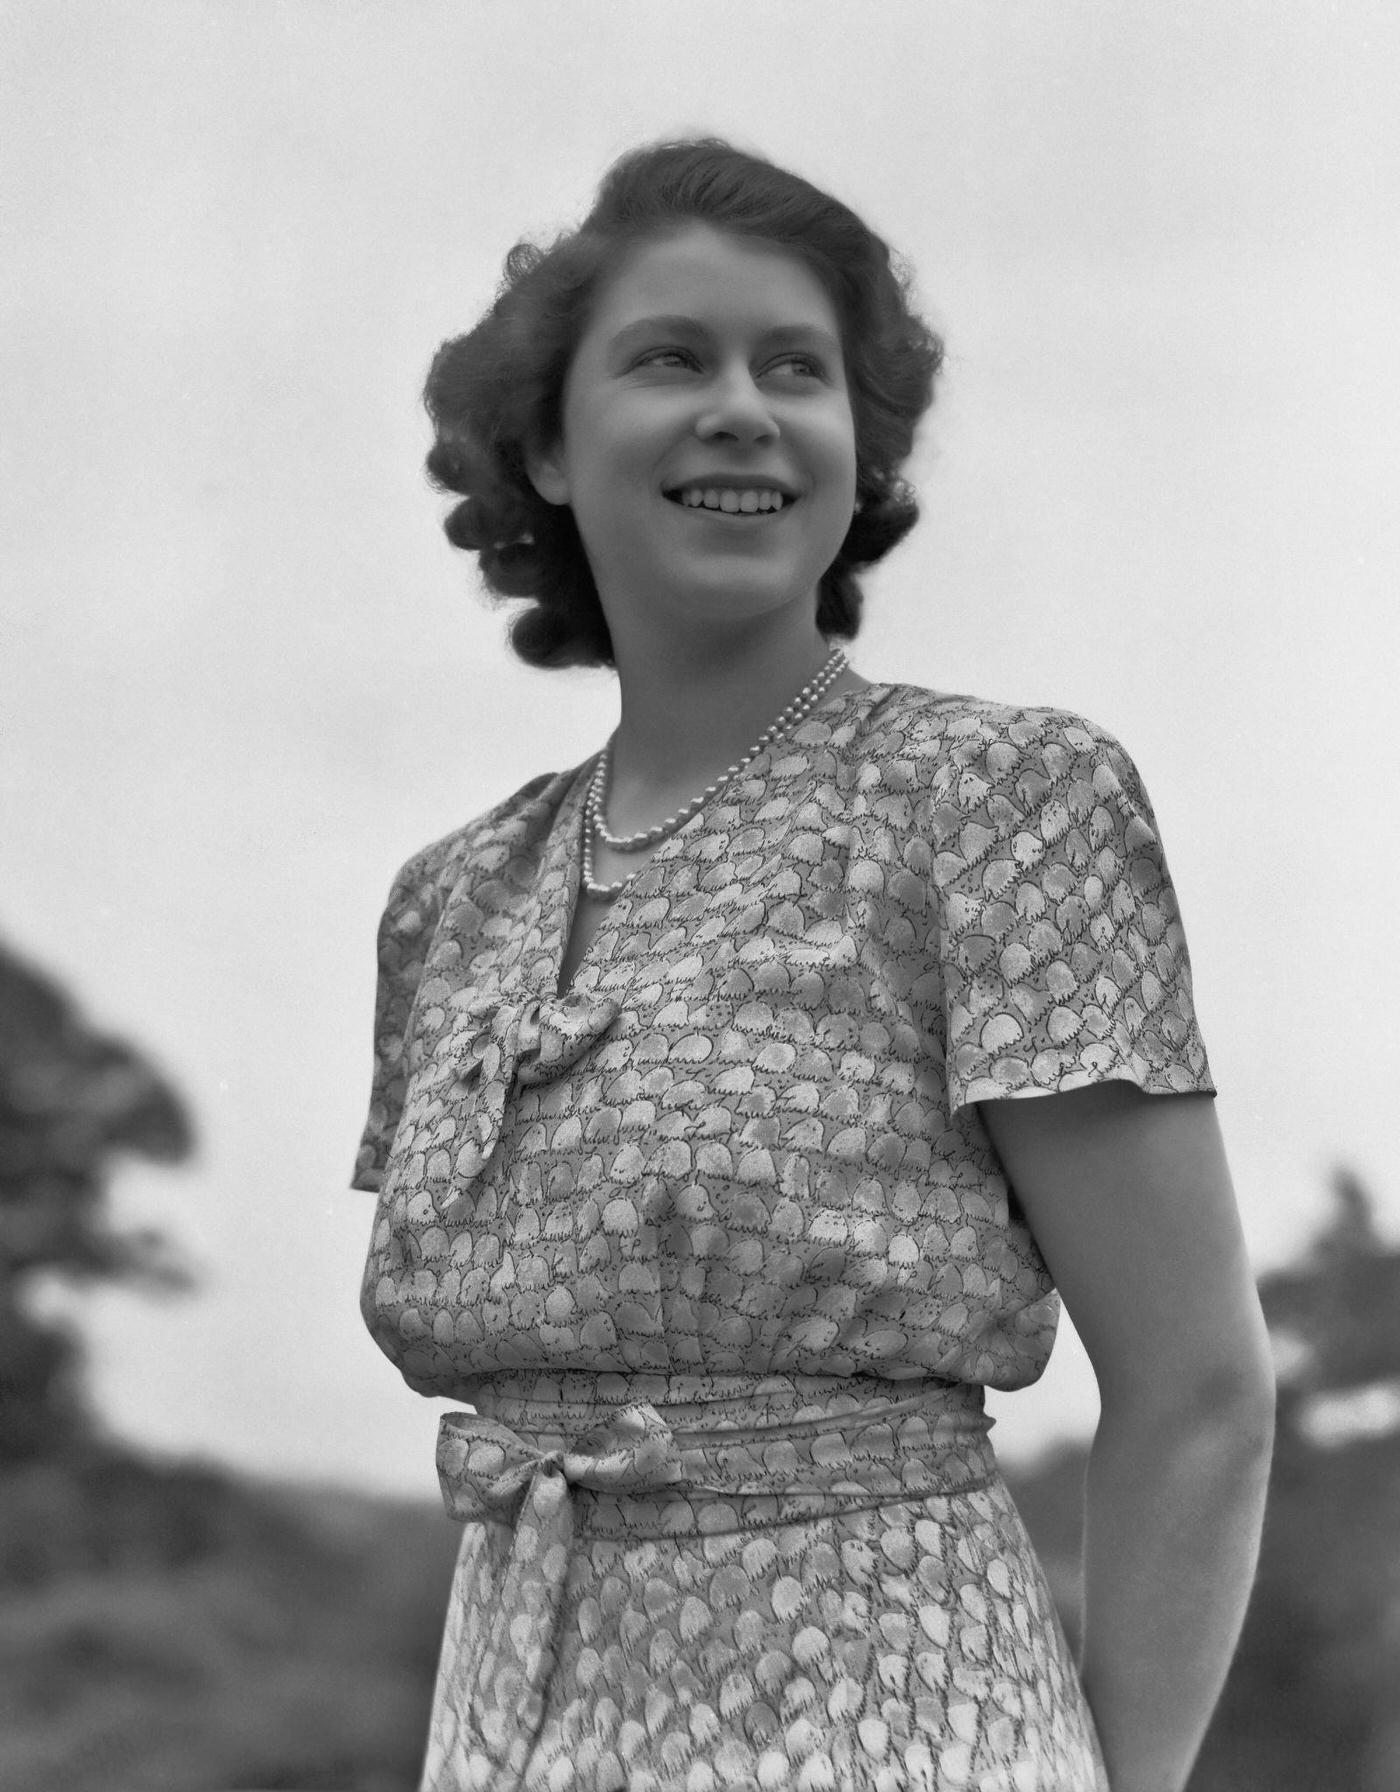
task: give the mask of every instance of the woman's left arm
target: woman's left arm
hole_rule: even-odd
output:
[[[1102,1406],[1087,1477],[1084,1556],[1085,1614],[1082,1673],[1114,1792],[1179,1792],[1185,1784],[1238,1640],[1257,1559],[1272,1441],[1274,1389],[1270,1352],[1212,1100],[1204,1095],[1150,1095],[1116,1080],[1061,1095],[986,1101],[979,1110],[1096,1373]]]

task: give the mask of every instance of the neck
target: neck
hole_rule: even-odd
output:
[[[654,810],[676,797],[686,798],[743,755],[825,663],[831,650],[812,623],[807,628],[745,639],[728,637],[678,649],[677,643],[631,644],[617,653],[622,713],[614,742],[611,808],[615,826],[655,821]]]

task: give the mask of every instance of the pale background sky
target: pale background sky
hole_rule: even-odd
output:
[[[201,1148],[189,1168],[125,1170],[114,1189],[119,1219],[164,1224],[197,1264],[200,1293],[169,1304],[51,1292],[93,1343],[95,1397],[125,1435],[251,1467],[433,1496],[434,1404],[408,1393],[364,1333],[355,1306],[372,1199],[345,1189],[368,1087],[374,929],[392,872],[409,853],[542,772],[585,758],[612,726],[608,676],[532,674],[512,661],[466,562],[446,547],[420,466],[428,437],[417,394],[434,346],[474,322],[515,239],[576,221],[607,162],[642,139],[721,133],[799,170],[853,204],[915,264],[924,306],[949,339],[948,375],[916,463],[926,518],[875,578],[855,662],[864,674],[1079,709],[1120,734],[1146,775],[1176,876],[1250,1244],[1262,1268],[1294,1252],[1326,1212],[1324,1176],[1341,1159],[1369,1178],[1398,1234],[1395,884],[1397,594],[1400,590],[1400,17],[1391,0],[1184,0],[1165,8],[1065,0],[397,0],[31,0],[0,12],[4,568],[2,933],[168,1071],[194,1110]],[[1092,1379],[1067,1338],[1041,1386],[997,1407],[1009,1456],[1093,1421]]]

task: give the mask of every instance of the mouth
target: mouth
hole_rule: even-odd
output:
[[[663,493],[667,500],[683,508],[743,519],[774,516],[798,502],[797,497],[778,487],[737,487],[695,484],[670,489]]]

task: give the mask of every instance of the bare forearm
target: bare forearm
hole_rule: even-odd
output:
[[[1119,1418],[1106,1412],[1095,1441],[1087,1481],[1083,1677],[1105,1754],[1112,1792],[1181,1792],[1233,1655],[1255,1571],[1266,1489],[1271,1431],[1270,1417],[1257,1401],[1228,1421],[1169,1423],[1136,1413]]]

